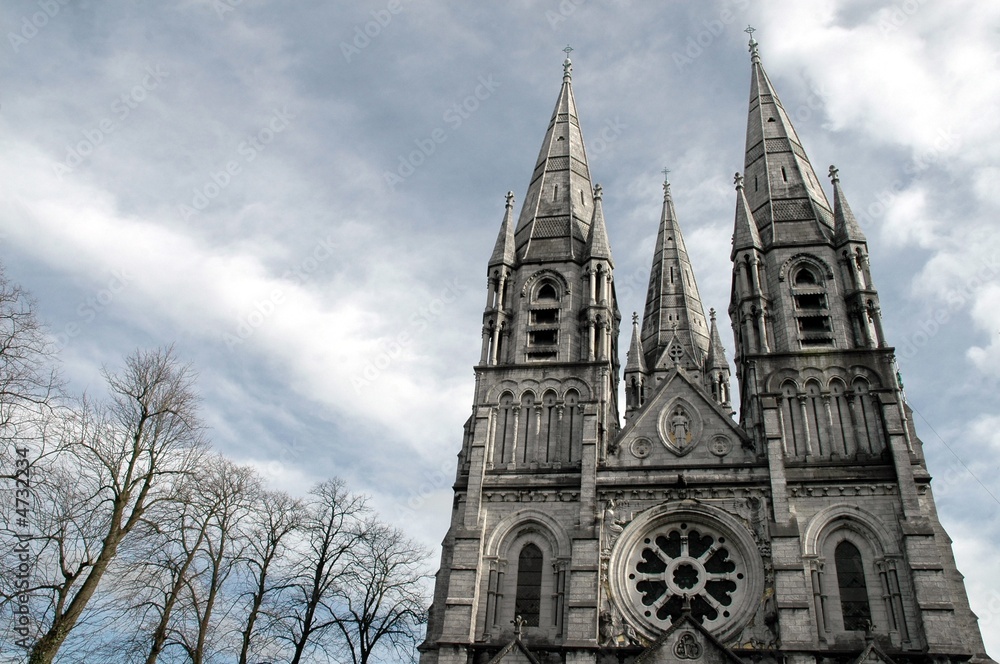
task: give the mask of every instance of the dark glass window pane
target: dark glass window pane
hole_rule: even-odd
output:
[[[539,626],[542,572],[542,553],[536,545],[529,543],[523,547],[519,556],[517,579],[517,591],[515,605],[515,615],[521,616],[527,626]]]
[[[844,626],[845,630],[865,630],[872,619],[864,573],[864,569],[860,552],[852,543],[844,541],[837,545],[835,552],[835,561],[837,577],[840,594]]]

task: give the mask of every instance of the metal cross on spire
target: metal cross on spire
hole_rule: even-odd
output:
[[[567,59],[569,58],[569,54],[574,50],[571,46],[567,45],[564,49],[562,49],[566,54]]]
[[[661,172],[664,174],[664,182],[665,184],[669,184],[668,178],[668,174],[671,172],[669,168],[664,167]]]
[[[760,57],[757,49],[759,43],[753,38],[753,33],[757,30],[750,25],[743,31],[748,34],[750,38],[748,46],[751,53],[753,57]]]
[[[567,45],[563,50],[566,54],[566,58],[563,64],[564,70],[564,79],[565,79],[571,76],[572,68],[572,63],[570,59],[569,54],[574,50],[571,46]]]

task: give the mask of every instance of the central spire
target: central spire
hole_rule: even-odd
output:
[[[586,245],[594,212],[593,184],[590,174],[572,88],[572,64],[568,56],[572,48],[566,47],[567,56],[563,64],[563,82],[525,197],[515,234],[517,251],[520,261],[533,262],[560,260],[582,261],[586,259]]]
[[[663,186],[664,194],[662,210],[643,318],[642,345],[646,364],[651,370],[664,369],[686,356],[685,365],[701,367],[709,348],[709,329],[672,198],[670,184],[666,177],[670,170],[664,169],[665,175]],[[678,346],[683,352],[667,353],[673,346]]]

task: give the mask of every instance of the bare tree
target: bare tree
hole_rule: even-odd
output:
[[[311,648],[323,648],[325,634],[337,623],[330,604],[339,591],[339,585],[345,578],[348,553],[362,536],[364,523],[362,517],[366,511],[365,498],[348,492],[343,480],[333,479],[321,483],[312,489],[303,520],[303,540],[295,554],[295,574],[285,595],[283,620],[285,624],[284,638],[291,642],[293,650],[291,664],[301,664]]]
[[[215,612],[224,586],[243,555],[249,541],[243,528],[261,490],[260,479],[250,466],[240,466],[218,455],[212,455],[201,474],[196,505],[200,505],[200,516],[204,533],[197,559],[199,568],[187,583],[189,595],[187,606],[192,629],[179,631],[180,642],[193,664],[204,664],[210,646],[209,639],[214,635],[221,640],[225,631],[215,619]],[[223,614],[228,613],[231,606],[225,606]]]
[[[55,511],[42,536],[42,555],[53,562],[48,578],[37,590],[48,597],[43,630],[29,654],[29,664],[49,664],[80,619],[126,537],[136,529],[154,504],[173,499],[174,478],[194,471],[204,447],[190,367],[179,364],[171,349],[137,352],[127,358],[121,374],[104,373],[111,397],[102,407],[85,403],[70,424],[60,456],[46,472],[67,474],[46,497]]]
[[[18,285],[10,282],[0,267],[0,430],[6,445],[1,449],[6,454],[10,443],[31,435],[31,430],[39,417],[47,414],[54,398],[60,396],[61,384],[54,363],[54,355],[45,330],[35,315],[33,298]]]
[[[274,598],[290,587],[287,577],[278,569],[287,558],[289,546],[294,544],[293,539],[301,530],[303,518],[303,504],[284,493],[275,491],[265,491],[260,494],[256,510],[251,516],[252,523],[243,560],[245,566],[248,597],[246,608],[246,618],[241,631],[241,646],[238,664],[248,664],[250,654],[273,649],[265,632],[277,616],[270,608]],[[261,617],[266,622],[261,629]]]
[[[413,660],[415,646],[422,634],[426,616],[426,581],[428,577],[425,564],[430,552],[405,536],[401,531],[386,524],[370,522],[348,554],[347,576],[338,588],[335,620],[354,664],[368,664],[377,651],[391,652],[393,661]]]

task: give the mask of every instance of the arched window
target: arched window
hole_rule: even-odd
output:
[[[835,563],[844,628],[846,630],[865,630],[871,622],[872,616],[861,553],[855,545],[846,540],[839,543],[835,550]]]
[[[556,300],[558,299],[556,290],[554,286],[551,282],[546,282],[538,290],[536,298],[538,300]]]
[[[833,451],[846,457],[850,456],[853,452],[852,439],[852,422],[846,394],[846,387],[842,381],[835,379],[830,382],[831,404],[831,414],[833,425],[831,433],[832,440],[831,444]]]
[[[497,413],[497,419],[495,428],[494,449],[494,464],[506,464],[512,457],[515,428],[515,421],[513,409],[513,394],[506,392],[500,397]]]
[[[789,456],[805,455],[805,448],[803,436],[800,430],[801,411],[798,403],[796,386],[793,382],[787,381],[781,385],[782,396],[781,403],[783,443],[785,454]]]
[[[576,451],[582,443],[583,416],[580,404],[580,395],[575,389],[569,389],[566,394],[564,400],[565,405],[564,416],[565,447],[566,453],[565,460],[569,463],[580,460],[581,452]]]
[[[557,396],[555,392],[549,390],[543,396],[542,402],[543,406],[539,445],[539,459],[545,462],[551,462],[556,454],[558,427],[558,421],[556,407]]]
[[[520,428],[517,444],[520,448],[517,458],[518,463],[525,464],[536,459],[536,445],[535,434],[537,427],[535,407],[535,397],[531,392],[527,392],[522,395],[520,413]]]
[[[517,585],[515,604],[515,616],[520,616],[527,626],[539,627],[539,618],[540,614],[543,559],[540,549],[534,543],[528,543],[522,548],[518,558]]]
[[[819,285],[819,281],[813,270],[808,267],[801,267],[795,272],[794,283],[797,286],[815,286]]]
[[[529,317],[527,359],[531,361],[554,360],[558,359],[559,328],[560,317],[559,298],[555,283],[546,280],[536,290],[530,306]]]
[[[810,265],[800,265],[792,269],[792,280],[791,291],[798,335],[801,348],[833,346],[833,334],[826,290],[821,277],[816,268]]]

